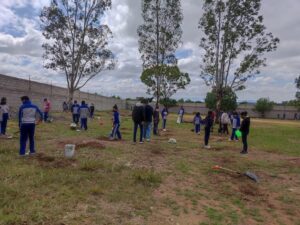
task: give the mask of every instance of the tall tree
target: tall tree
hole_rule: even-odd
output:
[[[114,58],[113,54],[107,47],[108,43],[108,39],[112,37],[112,33],[107,25],[101,23],[101,18],[104,14],[111,6],[111,0],[52,0],[49,6],[44,7],[41,13],[40,17],[43,34],[47,41],[43,45],[45,52],[43,56],[45,60],[45,67],[51,69],[62,72],[66,78],[69,92],[69,101],[72,99],[75,91],[83,87],[103,70],[114,68]]]
[[[297,91],[296,96],[296,98],[300,101],[300,74],[299,77],[295,79],[296,88],[299,89],[299,91]]]
[[[183,18],[180,0],[142,0],[142,15],[144,22],[137,30],[139,37],[139,49],[143,63],[143,70],[150,69],[154,72],[155,81],[150,88],[154,91],[154,95],[158,103],[161,96],[161,87],[163,82],[161,69],[164,68],[163,65],[173,66],[177,64],[177,60],[175,56],[176,50],[181,42],[182,32],[181,25]]]
[[[169,99],[180,89],[185,89],[185,86],[189,84],[190,83],[190,79],[188,73],[182,73],[178,67],[179,66],[170,66],[164,65],[159,68],[155,66],[144,70],[141,76],[141,81],[148,86],[148,88],[147,93],[150,94],[155,95],[158,89],[159,91],[160,89],[160,94],[159,96],[163,99]],[[159,77],[160,83],[157,84],[157,71],[161,72]]]
[[[213,87],[217,94],[217,111],[219,111],[221,102],[227,87],[235,91],[244,89],[245,82],[260,72],[259,69],[266,64],[266,58],[264,58],[264,53],[276,50],[279,40],[270,33],[266,33],[266,28],[263,22],[263,16],[259,14],[261,6],[261,0],[205,0],[203,5],[204,13],[199,22],[199,28],[203,31],[204,35],[200,42],[200,46],[204,51],[204,56],[201,65],[201,76],[208,86]]]

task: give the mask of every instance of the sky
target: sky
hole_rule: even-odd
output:
[[[277,102],[294,99],[296,91],[294,80],[300,73],[300,0],[262,0],[262,7],[261,11],[268,31],[280,38],[280,43],[277,51],[266,55],[267,59],[267,67],[261,69],[261,74],[250,80],[246,84],[246,89],[237,93],[239,101],[254,101],[262,97],[267,97]],[[0,74],[13,76],[32,80],[60,86],[66,86],[65,76],[56,72],[43,68],[42,47],[44,40],[39,27],[39,15],[42,7],[49,4],[49,0],[0,0]],[[102,23],[108,24],[113,33],[113,38],[108,45],[117,58],[117,65],[114,71],[103,71],[92,81],[81,90],[96,93],[108,96],[117,95],[123,98],[134,98],[140,96],[146,96],[146,86],[139,81],[142,70],[142,64],[138,50],[138,38],[136,30],[142,24],[141,9],[141,0],[112,0],[112,9],[108,11]],[[174,98],[180,98],[196,100],[203,100],[210,89],[199,76],[200,72],[201,52],[199,45],[201,33],[197,26],[202,13],[202,0],[182,0],[182,6],[184,18],[182,26],[183,32],[182,43],[177,52],[179,59],[178,63],[181,70],[190,74],[191,82],[184,90],[178,91]]]

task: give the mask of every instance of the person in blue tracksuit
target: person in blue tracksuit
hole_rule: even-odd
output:
[[[200,133],[201,120],[201,116],[199,112],[197,113],[196,114],[193,120],[195,128],[195,130],[194,128],[195,133],[199,135]]]
[[[73,119],[73,123],[76,123],[78,126],[79,120],[79,110],[80,106],[75,99],[73,106],[72,104],[71,109]]]
[[[89,115],[89,108],[87,104],[84,102],[86,101],[82,101],[81,105],[78,111],[78,112],[80,116],[81,125],[81,129],[87,130],[88,129],[87,124],[87,119]]]
[[[7,121],[8,123],[9,115],[9,106],[7,104],[7,100],[4,96],[1,100],[0,107],[1,105],[2,115],[1,129],[1,132],[0,132],[2,135],[6,135]]]
[[[41,122],[43,115],[39,108],[31,103],[29,98],[28,96],[24,96],[20,98],[23,104],[22,104],[19,109],[19,118],[20,138],[20,153],[19,151],[20,156],[25,156],[27,139],[29,138],[30,146],[30,153],[31,155],[35,153],[35,145],[34,141],[35,127],[36,117],[38,113]]]
[[[166,125],[168,113],[168,111],[166,107],[164,107],[161,113],[162,118],[163,120],[163,124],[162,125],[163,131],[166,131]]]
[[[236,135],[236,131],[240,128],[240,118],[237,112],[233,112],[231,123],[232,123],[232,132],[230,140],[232,140],[230,141],[236,140],[237,142],[238,138]]]
[[[120,114],[119,114],[117,105],[116,104],[113,108],[113,127],[112,132],[110,136],[110,140],[114,140],[118,139],[121,140],[122,138],[120,131]]]

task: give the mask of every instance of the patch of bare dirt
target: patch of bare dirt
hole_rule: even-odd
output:
[[[33,159],[33,160],[37,161],[40,166],[50,168],[61,168],[72,167],[76,166],[76,160],[74,159],[59,158],[47,155],[42,153],[37,153]]]

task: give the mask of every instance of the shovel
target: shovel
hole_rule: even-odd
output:
[[[259,181],[258,177],[253,173],[248,171],[247,171],[244,173],[237,171],[226,168],[225,168],[217,165],[212,168],[215,170],[222,170],[227,171],[233,173],[240,174],[238,175],[243,175],[254,181],[258,183]]]

